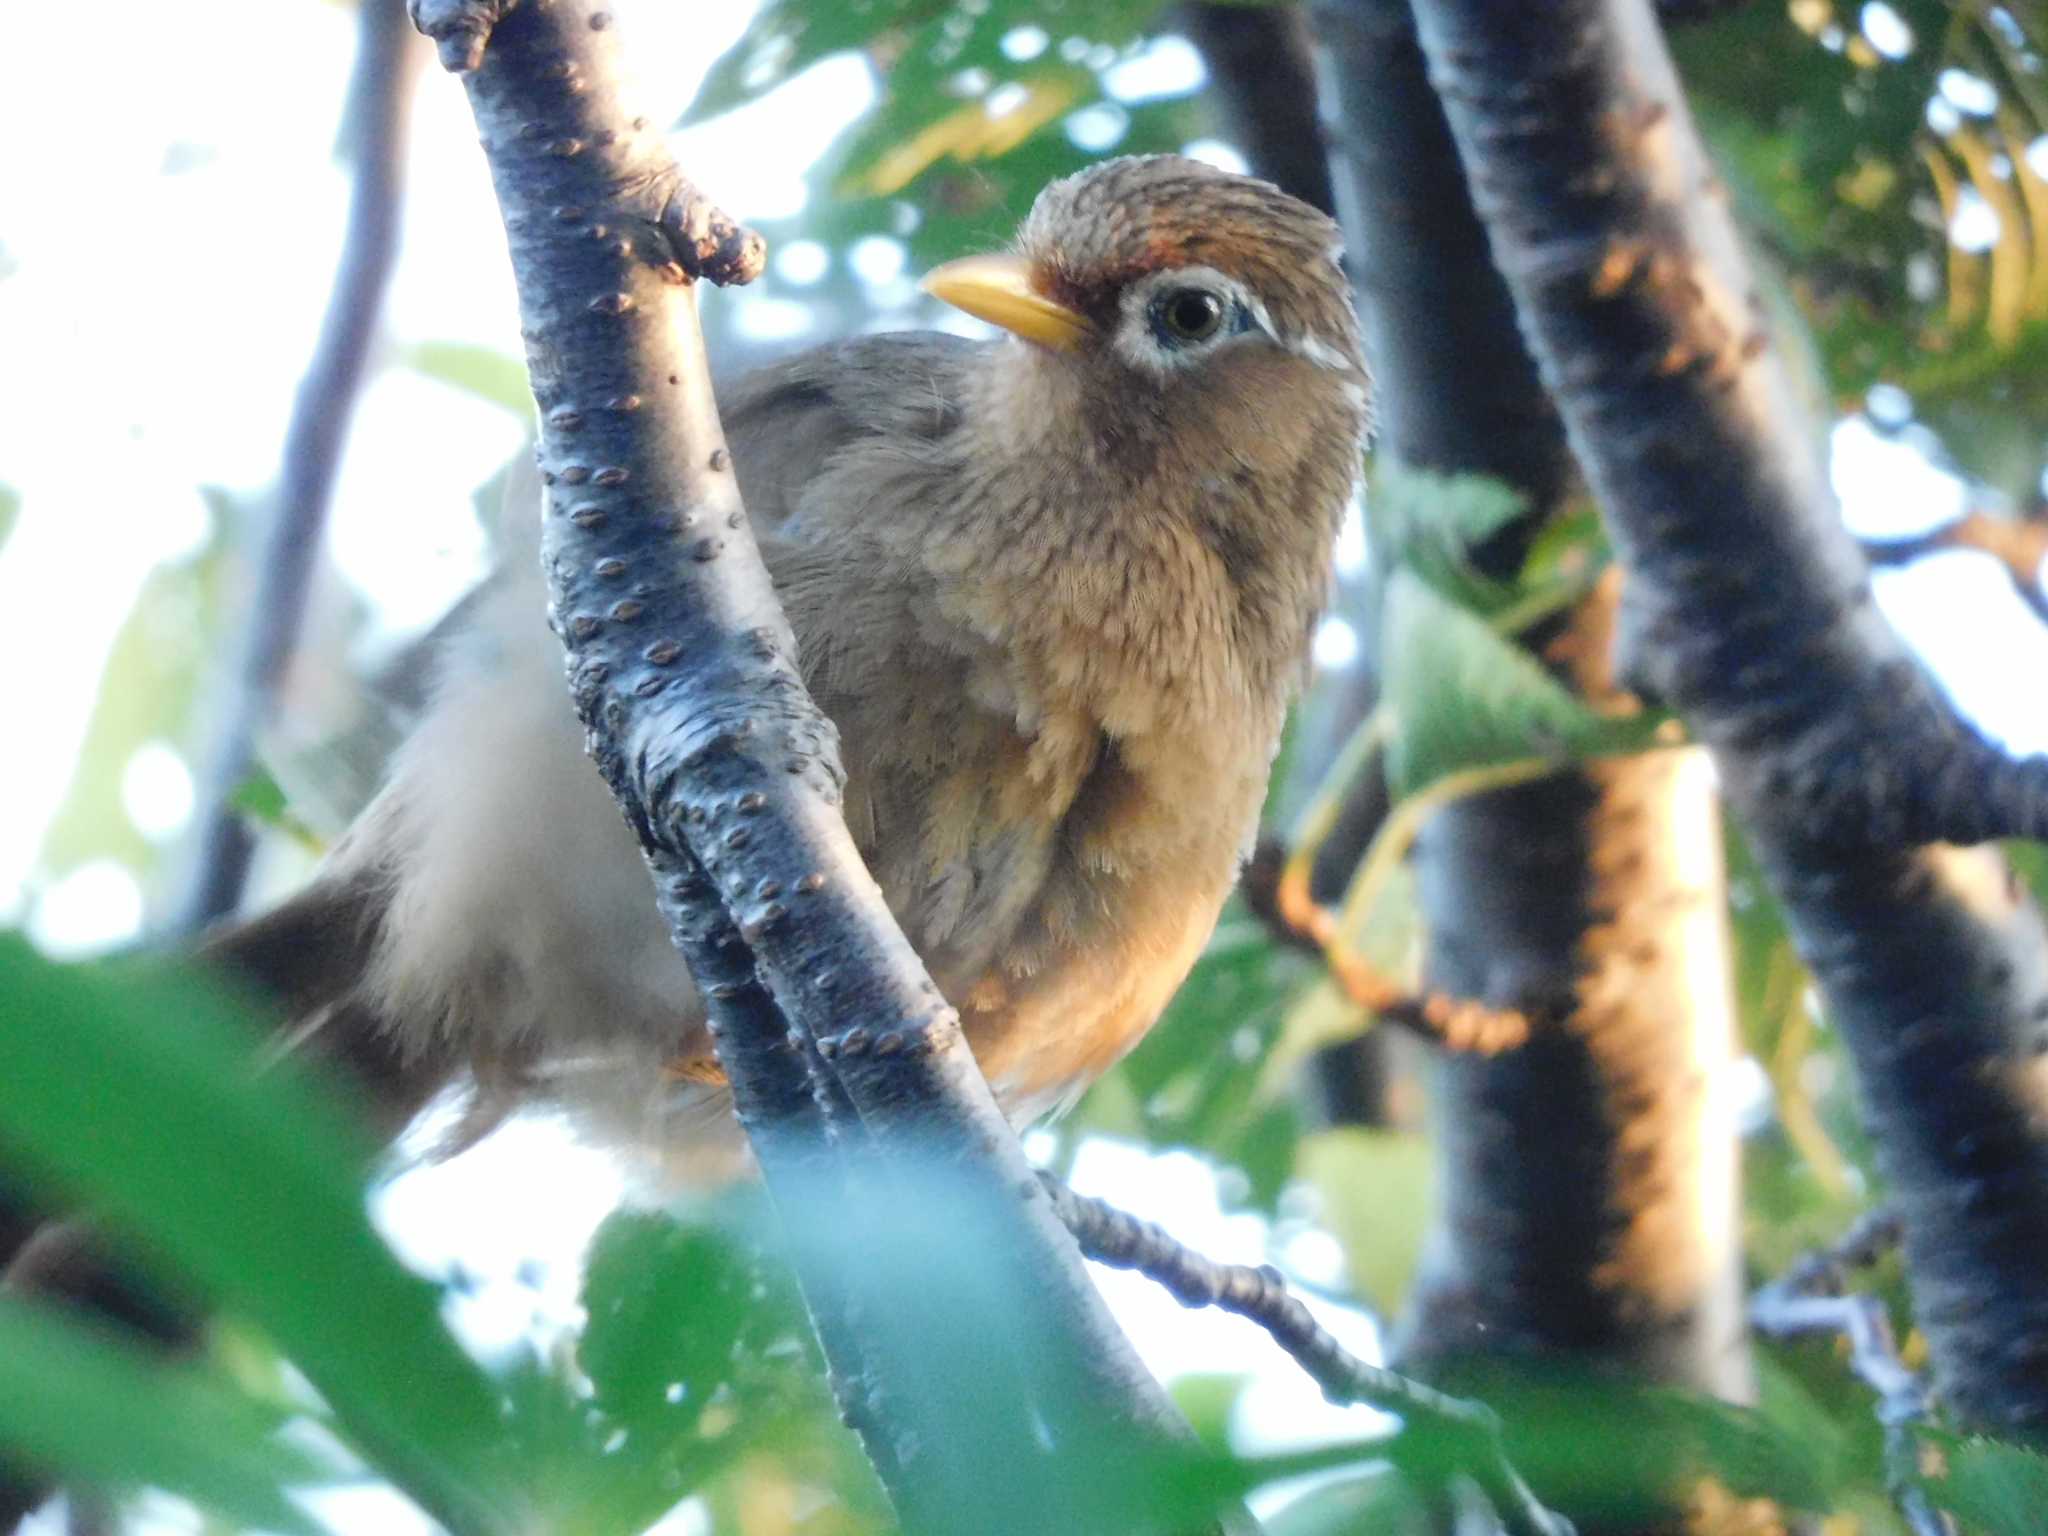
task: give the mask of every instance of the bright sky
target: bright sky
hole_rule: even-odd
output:
[[[328,157],[354,42],[351,11],[311,0],[213,0],[200,27],[188,8],[132,0],[96,14],[95,28],[119,44],[81,47],[76,13],[62,6],[24,6],[10,16],[0,95],[0,286],[0,480],[22,494],[22,518],[0,557],[0,716],[20,722],[0,822],[0,921],[22,917],[52,950],[77,953],[130,936],[143,915],[135,880],[118,866],[88,866],[52,889],[37,889],[35,853],[68,781],[108,646],[151,567],[201,547],[210,531],[198,484],[257,494],[271,481],[293,389],[314,340],[341,227],[347,185]],[[389,633],[425,626],[480,572],[485,549],[467,497],[513,450],[520,432],[506,413],[400,367],[380,374],[364,398],[337,494],[329,553]],[[459,1329],[483,1351],[573,1320],[577,1253],[620,1189],[616,1171],[545,1122],[522,1121],[469,1157],[400,1179],[380,1198],[379,1215],[401,1249],[429,1271],[459,1260],[481,1283],[454,1310]],[[517,353],[515,306],[494,209],[461,90],[431,70],[420,88],[404,253],[388,311],[390,342],[470,341]],[[1990,562],[1958,554],[1878,577],[1880,599],[1970,709],[2019,750],[2048,750],[2038,682],[2048,675],[2048,641]],[[866,65],[846,57],[819,66],[740,115],[682,136],[683,163],[741,218],[800,213],[804,170],[873,96]],[[1163,1371],[1258,1371],[1241,1423],[1248,1443],[1350,1430],[1247,1323],[1185,1312],[1130,1276],[1102,1280],[1146,1357]],[[1265,1261],[1273,1236],[1257,1218],[1222,1211],[1214,1177],[1196,1160],[1091,1144],[1075,1182],[1160,1221],[1214,1256]],[[1838,433],[1838,484],[1853,521],[1872,532],[1921,528],[1953,512],[1959,488],[1911,451],[1853,424]],[[753,8],[621,0],[617,7],[654,114],[676,115],[711,57],[740,33]],[[155,743],[127,767],[128,815],[159,841],[175,838],[191,812],[191,775],[177,753]],[[1116,67],[1111,84],[1125,100],[1191,88],[1201,77],[1194,51],[1174,39]],[[324,1504],[337,1529],[403,1533],[407,1519],[370,1493]],[[907,291],[901,248],[885,240],[850,257],[877,294]],[[762,336],[800,331],[805,312],[787,299],[757,300],[746,325]],[[1116,107],[1094,107],[1067,125],[1078,142],[1105,147],[1121,130]],[[792,286],[817,278],[829,253],[798,243],[777,257]],[[1330,1279],[1330,1248],[1308,1235],[1285,1254],[1309,1279]],[[1332,1327],[1370,1349],[1371,1327],[1353,1314],[1331,1312]],[[1321,655],[1340,664],[1354,646],[1340,627],[1323,636]],[[149,1529],[198,1529],[168,1503],[153,1512]],[[1026,27],[1010,41],[1021,57],[1051,41]]]

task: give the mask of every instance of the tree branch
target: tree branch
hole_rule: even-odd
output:
[[[1179,25],[1200,52],[1209,74],[1208,98],[1215,104],[1222,133],[1243,151],[1252,172],[1312,206],[1334,214],[1332,181],[1319,120],[1311,41],[1305,13],[1295,6],[1248,6],[1216,0],[1189,0],[1174,13]]]
[[[1462,798],[1437,810],[1419,835],[1413,865],[1428,934],[1424,987],[1523,1021],[1526,1044],[1491,1055],[1446,1055],[1432,1065],[1429,1128],[1442,1181],[1425,1262],[1398,1336],[1403,1368],[1455,1371],[1465,1357],[1514,1350],[1605,1364],[1688,1389],[1740,1398],[1749,1385],[1741,1335],[1741,1257],[1733,1242],[1735,1131],[1699,1092],[1702,1074],[1731,1054],[1734,1026],[1719,868],[1678,851],[1719,846],[1718,815],[1705,776],[1675,753],[1562,771],[1531,785]],[[1317,0],[1313,15],[1327,82],[1336,183],[1382,408],[1378,452],[1431,474],[1483,474],[1513,487],[1531,511],[1474,555],[1495,576],[1515,574],[1529,541],[1577,489],[1577,471],[1468,195],[1453,138],[1429,81],[1406,0]],[[1573,677],[1574,687],[1612,689],[1612,677]]]
[[[907,1524],[933,1530],[969,1501],[1000,1506],[1023,1528],[1061,1528],[1077,1495],[1047,1459],[1045,1414],[1057,1449],[1139,1425],[1166,1433],[1180,1421],[1113,1322],[968,1053],[958,1022],[892,920],[840,817],[836,733],[801,686],[790,636],[746,520],[710,389],[690,278],[743,282],[761,268],[761,242],[718,212],[675,168],[657,131],[621,103],[616,38],[608,11],[571,0],[412,0],[414,17],[466,85],[508,230],[541,426],[545,563],[576,704],[598,765],[641,841],[660,906],[714,1013],[716,1047],[764,1174],[792,1230],[807,1296],[841,1385],[858,1382],[888,1416],[853,1414]],[[884,1196],[859,1209],[871,1231],[826,1253],[804,1224],[845,1235],[850,1217],[818,1183],[819,1125],[851,1114]],[[946,1206],[940,1257],[882,1252]],[[856,1336],[865,1358],[842,1358]]]
[[[1363,1360],[1345,1349],[1288,1288],[1277,1269],[1220,1263],[1185,1246],[1158,1225],[1140,1220],[1103,1201],[1077,1194],[1053,1174],[1039,1174],[1059,1214],[1089,1260],[1144,1274],[1188,1307],[1215,1307],[1257,1323],[1323,1390],[1332,1403],[1368,1405],[1402,1417],[1407,1426],[1456,1440],[1466,1449],[1457,1470],[1472,1479],[1492,1504],[1510,1536],[1569,1536],[1572,1524],[1544,1507],[1506,1458],[1498,1418],[1482,1404],[1454,1397]]]
[[[1963,721],[1873,606],[1864,562],[1835,511],[1818,442],[1777,427],[1806,414],[1770,346],[1725,200],[1684,113],[1649,7],[1582,4],[1522,14],[1511,27],[1500,6],[1418,4],[1431,56],[1496,246],[1600,496],[1613,512],[1616,543],[1632,571],[1654,559],[1658,575],[1630,584],[1627,634],[1647,690],[1686,709],[1705,742],[1763,773],[1810,843],[1854,845],[2048,836],[2048,756],[2014,761]],[[1543,63],[1526,108],[1498,94],[1509,47],[1530,47]],[[1659,508],[1717,506],[1717,517],[1659,517]]]
[[[2039,1437],[2048,1426],[2048,1120],[2048,1087],[2037,1070],[2038,1033],[2048,1017],[2048,930],[2002,861],[1987,853],[1902,842],[2038,825],[2027,785],[2048,763],[2009,764],[1961,726],[1870,602],[1866,566],[1831,502],[1815,432],[1767,336],[1723,194],[1710,170],[1645,0],[1566,0],[1538,11],[1506,0],[1413,0],[1425,47],[1497,259],[1628,567],[1625,617],[1659,691],[1713,749],[1723,786],[1786,907],[1804,954],[1857,1063],[1869,1119],[1905,1229],[1909,1273],[1944,1395],[1968,1419]],[[1958,809],[1974,796],[1982,808],[1972,829]]]
[[[347,226],[319,339],[296,393],[284,445],[276,503],[263,534],[235,686],[209,775],[192,876],[180,906],[179,931],[194,932],[232,914],[241,904],[256,838],[231,799],[255,766],[259,736],[268,723],[303,627],[306,602],[354,409],[367,375],[369,357],[398,249],[410,107],[422,52],[407,22],[403,0],[363,0],[358,12],[357,51],[346,99],[343,133],[353,171]]]
[[[1207,93],[1223,133],[1244,152],[1251,172],[1332,216],[1337,212],[1306,7],[1291,5],[1246,6],[1218,0],[1191,0],[1177,9],[1178,21],[1203,56],[1209,79]],[[1314,678],[1295,707],[1292,744],[1268,805],[1276,817],[1288,820],[1325,776],[1358,725],[1371,714],[1378,695],[1377,636],[1370,622],[1359,624],[1361,649],[1348,668]],[[1375,1029],[1318,1050],[1306,1066],[1312,1096],[1332,1124],[1387,1125],[1397,1116],[1399,1067],[1388,1037]],[[1319,901],[1336,901],[1348,885],[1387,806],[1380,775],[1361,779],[1319,847],[1311,894]],[[1373,577],[1340,578],[1332,612],[1355,617]],[[1277,910],[1263,911],[1280,942],[1317,947],[1271,921]],[[1259,899],[1255,869],[1247,869],[1240,886],[1255,908]]]

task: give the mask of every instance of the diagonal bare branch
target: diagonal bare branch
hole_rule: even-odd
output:
[[[805,1289],[848,1405],[909,1526],[936,1530],[967,1501],[1010,1500],[1021,1527],[1058,1528],[1073,1496],[1049,1460],[1042,1414],[1078,1411],[1087,1425],[1170,1433],[1180,1420],[1113,1322],[968,1053],[957,1019],[894,922],[842,822],[836,734],[800,683],[791,637],[746,520],[712,396],[691,280],[744,281],[760,269],[760,243],[714,209],[676,168],[658,131],[624,104],[611,13],[579,0],[412,0],[413,15],[468,90],[508,232],[541,428],[545,563],[574,696],[594,758],[642,843],[658,903],[713,1010],[716,1045],[759,1162],[792,1230]],[[877,1222],[915,1219],[902,1180],[973,1215],[972,1262],[932,1270],[914,1308],[894,1289],[909,1271],[898,1255],[809,1242],[806,1223],[848,1219],[817,1175],[855,1146],[869,1148]],[[859,1131],[820,1145],[820,1125],[852,1116]],[[1078,1383],[1078,1408],[1054,1399]],[[918,1349],[936,1330],[947,1350]]]
[[[1460,1470],[1480,1488],[1501,1519],[1508,1536],[1571,1536],[1572,1523],[1544,1507],[1506,1458],[1498,1418],[1482,1404],[1452,1396],[1364,1360],[1347,1350],[1288,1289],[1277,1269],[1220,1263],[1186,1246],[1156,1224],[1145,1222],[1099,1199],[1079,1195],[1054,1176],[1040,1174],[1053,1203],[1088,1259],[1144,1274],[1188,1307],[1215,1307],[1257,1323],[1337,1403],[1364,1404],[1392,1413],[1463,1445],[1467,1453]]]
[[[235,912],[241,900],[255,846],[253,833],[230,800],[256,764],[256,750],[299,638],[349,426],[369,369],[371,350],[398,248],[410,106],[422,51],[407,24],[403,0],[365,0],[359,9],[357,51],[348,91],[343,132],[353,172],[345,235],[318,342],[298,387],[286,433],[278,489],[263,535],[236,680],[208,776],[204,816],[195,845],[195,863],[177,920],[180,932],[195,932]]]

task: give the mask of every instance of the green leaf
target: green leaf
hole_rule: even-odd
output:
[[[1437,1528],[1409,1480],[1390,1467],[1318,1486],[1289,1503],[1263,1522],[1267,1536],[1426,1536]]]
[[[524,362],[493,349],[469,343],[430,341],[408,345],[399,354],[402,361],[417,372],[507,410],[523,423],[530,423],[536,410]]]
[[[1385,454],[1376,461],[1366,502],[1373,544],[1457,606],[1487,615],[1514,600],[1514,586],[1482,574],[1472,562],[1472,552],[1527,513],[1527,497],[1501,480],[1477,474],[1446,475],[1407,467]]]
[[[1821,1482],[1834,1499],[1859,1481],[1881,1497],[1883,1486],[1882,1431],[1870,1409],[1868,1396],[1842,1366],[1831,1342],[1807,1340],[1815,1346],[1808,1355],[1823,1362],[1830,1388],[1840,1391],[1840,1399],[1828,1405],[1817,1399],[1780,1349],[1766,1344],[1754,1349],[1752,1364],[1757,1384],[1757,1411],[1787,1443],[1798,1445],[1813,1457]]]
[[[1649,711],[1622,717],[1595,714],[1545,671],[1534,657],[1405,568],[1391,576],[1383,618],[1383,707],[1392,712],[1396,728],[1387,753],[1388,782],[1398,798],[1409,795],[1456,772],[1536,759],[1559,763],[1644,750],[1654,744],[1663,716]]]
[[[1035,0],[954,0],[879,0],[873,5],[820,7],[797,0],[769,0],[743,41],[714,67],[687,119],[695,121],[753,99],[828,54],[859,51],[879,76],[875,103],[806,174],[811,195],[801,216],[758,226],[772,246],[786,240],[816,241],[841,256],[858,241],[874,236],[906,247],[912,273],[949,258],[1002,245],[1046,183],[1081,169],[1106,154],[1174,151],[1215,128],[1198,92],[1131,102],[1109,100],[1103,76],[1134,49],[1164,14],[1159,0],[1118,0],[1053,14]],[[772,269],[760,291],[852,327],[868,314],[876,294],[839,258],[818,283],[782,289]],[[1068,130],[1079,111],[1094,109],[1108,137],[1085,149]],[[1005,42],[1026,26],[1047,33],[1046,46],[1032,57],[1013,57]]]
[[[1962,1522],[1972,1536],[2038,1536],[2048,1504],[2048,1457],[2029,1449],[1984,1438],[1963,1438],[1922,1430],[1921,1440],[1942,1446],[1945,1469],[1941,1475],[1922,1478],[1920,1484],[1932,1501]]]
[[[1304,1137],[1298,1152],[1298,1173],[1322,1198],[1321,1221],[1342,1243],[1351,1289],[1389,1315],[1409,1296],[1428,1226],[1433,1197],[1434,1164],[1427,1138],[1414,1133],[1342,1126]]]
[[[804,1315],[792,1276],[743,1238],[732,1222],[679,1222],[666,1214],[627,1210],[609,1217],[596,1235],[586,1266],[582,1296],[589,1319],[579,1346],[579,1357],[601,1407],[619,1419],[651,1415],[697,1419],[720,1389],[741,1379],[743,1351],[779,1340],[805,1337]]]
[[[496,1433],[499,1394],[443,1327],[440,1290],[400,1267],[369,1225],[364,1183],[373,1147],[291,1061],[254,1073],[258,1045],[238,1008],[201,978],[151,965],[59,966],[40,957],[19,936],[0,937],[0,1143],[62,1196],[83,1199],[146,1254],[262,1325],[326,1396],[342,1425],[396,1481],[433,1512],[461,1511],[461,1526],[489,1530],[497,1524],[484,1453]]]
[[[2004,851],[2015,871],[2032,892],[2037,903],[2048,909],[2048,843],[2011,842],[2004,845]]]
[[[552,1454],[543,1484],[550,1497],[548,1529],[570,1536],[610,1536],[640,1529],[687,1495],[702,1494],[716,1507],[760,1484],[834,1488],[856,1530],[882,1497],[826,1387],[794,1277],[768,1241],[776,1227],[759,1190],[724,1196],[680,1219],[664,1213],[624,1210],[600,1227],[586,1265],[582,1297],[588,1320],[576,1354],[590,1386],[562,1415],[559,1393],[538,1392],[542,1454]]]
[[[2048,269],[2040,265],[2042,205],[2024,153],[2048,127],[2048,95],[2038,74],[2045,16],[2038,6],[1959,7],[1936,0],[1897,0],[1887,9],[1913,36],[1904,53],[1880,55],[1859,35],[1849,7],[1740,6],[1712,25],[1675,31],[1672,41],[1692,102],[1744,227],[1755,233],[1760,286],[1779,340],[1809,341],[1833,399],[1852,400],[1880,380],[1905,389],[1917,417],[1970,472],[2023,504],[2033,496],[2041,469],[2042,358],[2048,349]],[[1997,107],[1989,120],[1961,114],[1937,129],[1941,74],[1960,67],[1990,87]],[[1997,212],[1996,236],[1987,249],[1962,250],[1952,243],[1953,213],[1970,190]],[[1804,316],[1805,326],[1789,326],[1780,312],[1789,302]]]
[[[1925,111],[1958,33],[1942,0],[1897,0],[1891,9],[1913,34],[1916,44],[1899,59],[1823,41],[1819,28],[1802,27],[1787,6],[1739,6],[1719,22],[1674,33],[1673,46],[1700,118],[1746,222],[1798,270],[1805,309],[1817,327],[1837,390],[1860,389],[1888,365],[1920,355],[1940,296],[1916,292],[1908,276],[1915,263],[1945,254],[1942,221],[1924,216],[1927,176],[1919,162]]]
[[[1510,1459],[1543,1496],[1605,1530],[1666,1519],[1702,1475],[1710,1475],[1739,1497],[1769,1497],[1795,1510],[1828,1509],[1835,1493],[1824,1458],[1755,1411],[1676,1391],[1645,1386],[1556,1360],[1537,1365],[1495,1355],[1444,1364],[1432,1384],[1484,1401],[1502,1417]]]
[[[904,46],[903,32],[952,10],[951,0],[871,0],[865,4],[819,5],[810,0],[771,0],[758,11],[744,35],[712,64],[682,120],[683,125],[707,120],[763,95],[826,57],[857,49],[888,52]]]
[[[0,1296],[0,1443],[30,1465],[97,1488],[155,1487],[184,1496],[244,1525],[289,1533],[320,1530],[284,1495],[285,1486],[329,1480],[335,1471],[274,1437],[285,1418],[276,1409],[189,1368],[164,1365],[159,1355],[10,1296]]]
[[[267,770],[260,767],[251,771],[231,793],[229,799],[230,807],[239,813],[289,837],[307,852],[317,855],[325,850],[326,841],[291,810],[284,790]]]
[[[96,691],[92,712],[64,800],[50,821],[38,853],[38,864],[51,879],[96,859],[111,858],[137,871],[150,868],[157,851],[129,819],[122,797],[123,776],[136,751],[149,742],[167,742],[183,751],[188,762],[198,759],[193,726],[206,671],[224,635],[230,634],[238,564],[231,530],[242,526],[247,512],[223,491],[201,489],[216,531],[205,547],[188,558],[159,567],[148,576],[115,637]]]
[[[1227,1453],[1230,1439],[1230,1420],[1247,1379],[1241,1375],[1224,1373],[1194,1373],[1176,1377],[1170,1384],[1170,1394],[1202,1445],[1217,1453]]]

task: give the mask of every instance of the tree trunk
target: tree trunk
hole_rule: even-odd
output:
[[[2040,1439],[2048,1430],[2048,1204],[2048,938],[2041,916],[2001,858],[1930,840],[2039,825],[2046,760],[2008,761],[1968,729],[1875,609],[1865,563],[1834,507],[1816,432],[1767,333],[1726,204],[1700,144],[1655,21],[1645,0],[1560,0],[1539,10],[1505,0],[1415,0],[1425,44],[1500,265],[1629,569],[1631,661],[1712,748],[1728,797],[1784,904],[1802,951],[1854,1058],[1873,1136],[1903,1222],[1908,1274],[1940,1387],[1963,1419]]]
[[[1432,1128],[1441,1168],[1437,1217],[1399,1347],[1410,1361],[1442,1367],[1476,1352],[1533,1352],[1621,1368],[1643,1379],[1741,1399],[1750,1386],[1743,1344],[1735,1131],[1717,1096],[1735,1048],[1717,806],[1700,759],[1665,753],[1571,772],[1449,806],[1426,827],[1416,852],[1431,988],[1529,1012],[1535,1032],[1527,1046],[1495,1056],[1443,1055],[1435,1064]],[[1562,504],[1574,480],[1563,432],[1516,328],[1511,298],[1493,265],[1402,0],[1329,0],[1313,13],[1331,92],[1336,179],[1382,402],[1379,453],[1414,469],[1492,475],[1524,493],[1532,512],[1476,557],[1496,571],[1513,570],[1536,527]],[[1570,621],[1601,635],[1600,595]],[[1612,689],[1597,667],[1575,678],[1583,691]]]

